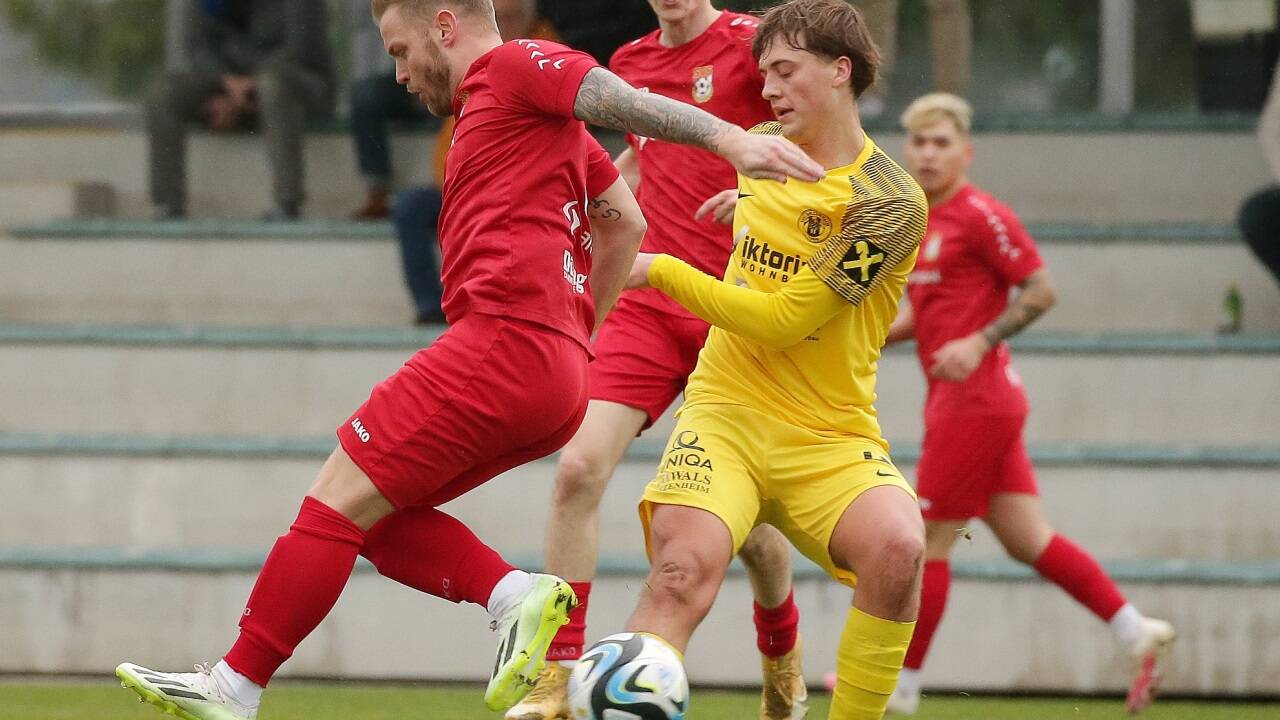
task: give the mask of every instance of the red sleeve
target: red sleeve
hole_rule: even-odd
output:
[[[999,204],[979,201],[973,204],[979,212],[974,215],[974,226],[971,233],[976,251],[986,264],[993,268],[999,276],[1012,285],[1020,284],[1028,276],[1043,266],[1036,244],[1019,219],[1009,208]]]
[[[584,129],[584,133],[587,137],[587,195],[589,199],[598,197],[616,182],[620,174],[606,150]]]
[[[522,39],[507,43],[494,51],[489,73],[494,89],[502,98],[531,112],[573,118],[577,93],[586,74],[598,65],[591,56],[551,41]]]

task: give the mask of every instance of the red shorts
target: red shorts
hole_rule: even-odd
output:
[[[416,353],[400,370],[374,388],[368,400],[336,431],[341,446],[396,508],[419,505],[438,506],[510,469],[558,450],[574,435],[585,413],[587,397],[587,354],[579,343],[557,332],[523,321],[473,313],[460,320],[428,347]]]
[[[707,336],[709,325],[699,318],[666,313],[624,296],[606,317],[599,330],[594,344],[595,360],[590,366],[590,399],[614,402],[641,410],[647,414],[646,428],[657,420],[683,390]]]
[[[917,469],[917,490],[924,518],[928,520],[963,520],[987,515],[990,496],[1002,493],[1038,494],[1034,471],[1022,439],[1022,431],[1026,415],[967,416],[947,415],[941,419],[927,418],[922,454]]]

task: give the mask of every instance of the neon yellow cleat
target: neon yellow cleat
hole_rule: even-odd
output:
[[[576,596],[568,583],[554,576],[534,573],[532,587],[521,602],[490,626],[499,634],[499,643],[493,672],[485,693],[485,704],[492,710],[503,712],[515,705],[531,691],[545,664],[545,655],[550,644],[560,627],[567,624],[569,612],[577,606]]]
[[[115,673],[124,687],[137,693],[141,700],[154,706],[163,712],[185,720],[255,720],[258,709],[243,706],[228,697],[212,675],[208,665],[196,665],[194,673],[172,673],[155,671],[130,663],[123,663],[116,668]]]

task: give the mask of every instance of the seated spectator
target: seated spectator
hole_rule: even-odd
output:
[[[438,261],[436,229],[442,202],[440,190],[443,186],[445,159],[451,140],[454,119],[448,118],[438,134],[434,153],[435,185],[410,188],[399,193],[396,197],[391,212],[401,250],[401,257],[406,280],[415,308],[415,323],[420,325],[443,323],[445,319],[440,306],[442,294]],[[522,38],[555,39],[554,29],[537,17],[534,0],[494,0],[495,14],[503,40]],[[364,144],[357,136],[357,147],[360,154],[362,171],[369,172],[363,152],[366,147],[371,150],[374,168],[387,168],[382,180],[383,193],[389,182],[388,138],[383,120],[380,133]],[[375,216],[370,211],[375,210],[377,186],[370,182],[370,195],[360,213],[365,217]],[[401,88],[400,93],[417,105],[418,100]],[[353,106],[353,131],[357,132]],[[375,122],[365,127],[377,126]]]
[[[328,27],[325,0],[177,0],[184,4],[180,9],[180,39],[186,70],[165,73],[153,86],[146,103],[146,121],[149,137],[151,195],[161,218],[180,218],[186,215],[186,126],[194,120],[213,130],[259,128],[264,134],[273,180],[274,207],[264,217],[268,219],[297,219],[303,203],[303,136],[307,120],[331,113],[336,80],[327,39]]]
[[[1258,258],[1280,283],[1280,186],[1272,185],[1261,190],[1246,201],[1240,211],[1239,223],[1242,234]],[[1280,65],[1273,76],[1271,88],[1259,121],[1259,138],[1265,155],[1275,179],[1280,183]]]

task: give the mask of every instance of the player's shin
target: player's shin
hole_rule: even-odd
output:
[[[323,619],[335,604],[351,573],[364,533],[353,522],[315,498],[307,497],[291,530],[276,542],[262,569],[240,621],[241,634],[225,659],[229,666],[260,686],[266,686],[280,665],[291,656],[295,648]]]
[[[928,560],[924,566],[921,591],[921,604],[916,628],[904,664],[906,668],[917,671],[922,668],[933,637],[939,625],[945,610],[951,579],[949,560]]]
[[[874,617],[855,607],[850,609],[838,650],[836,687],[829,717],[833,720],[878,720],[883,717],[890,694],[893,690],[903,663],[915,626],[915,622],[900,622]]]
[[[380,574],[415,589],[454,602],[465,601],[487,607],[495,587],[514,568],[461,522],[435,508],[415,507],[396,512],[370,528],[361,554],[372,562]]]

